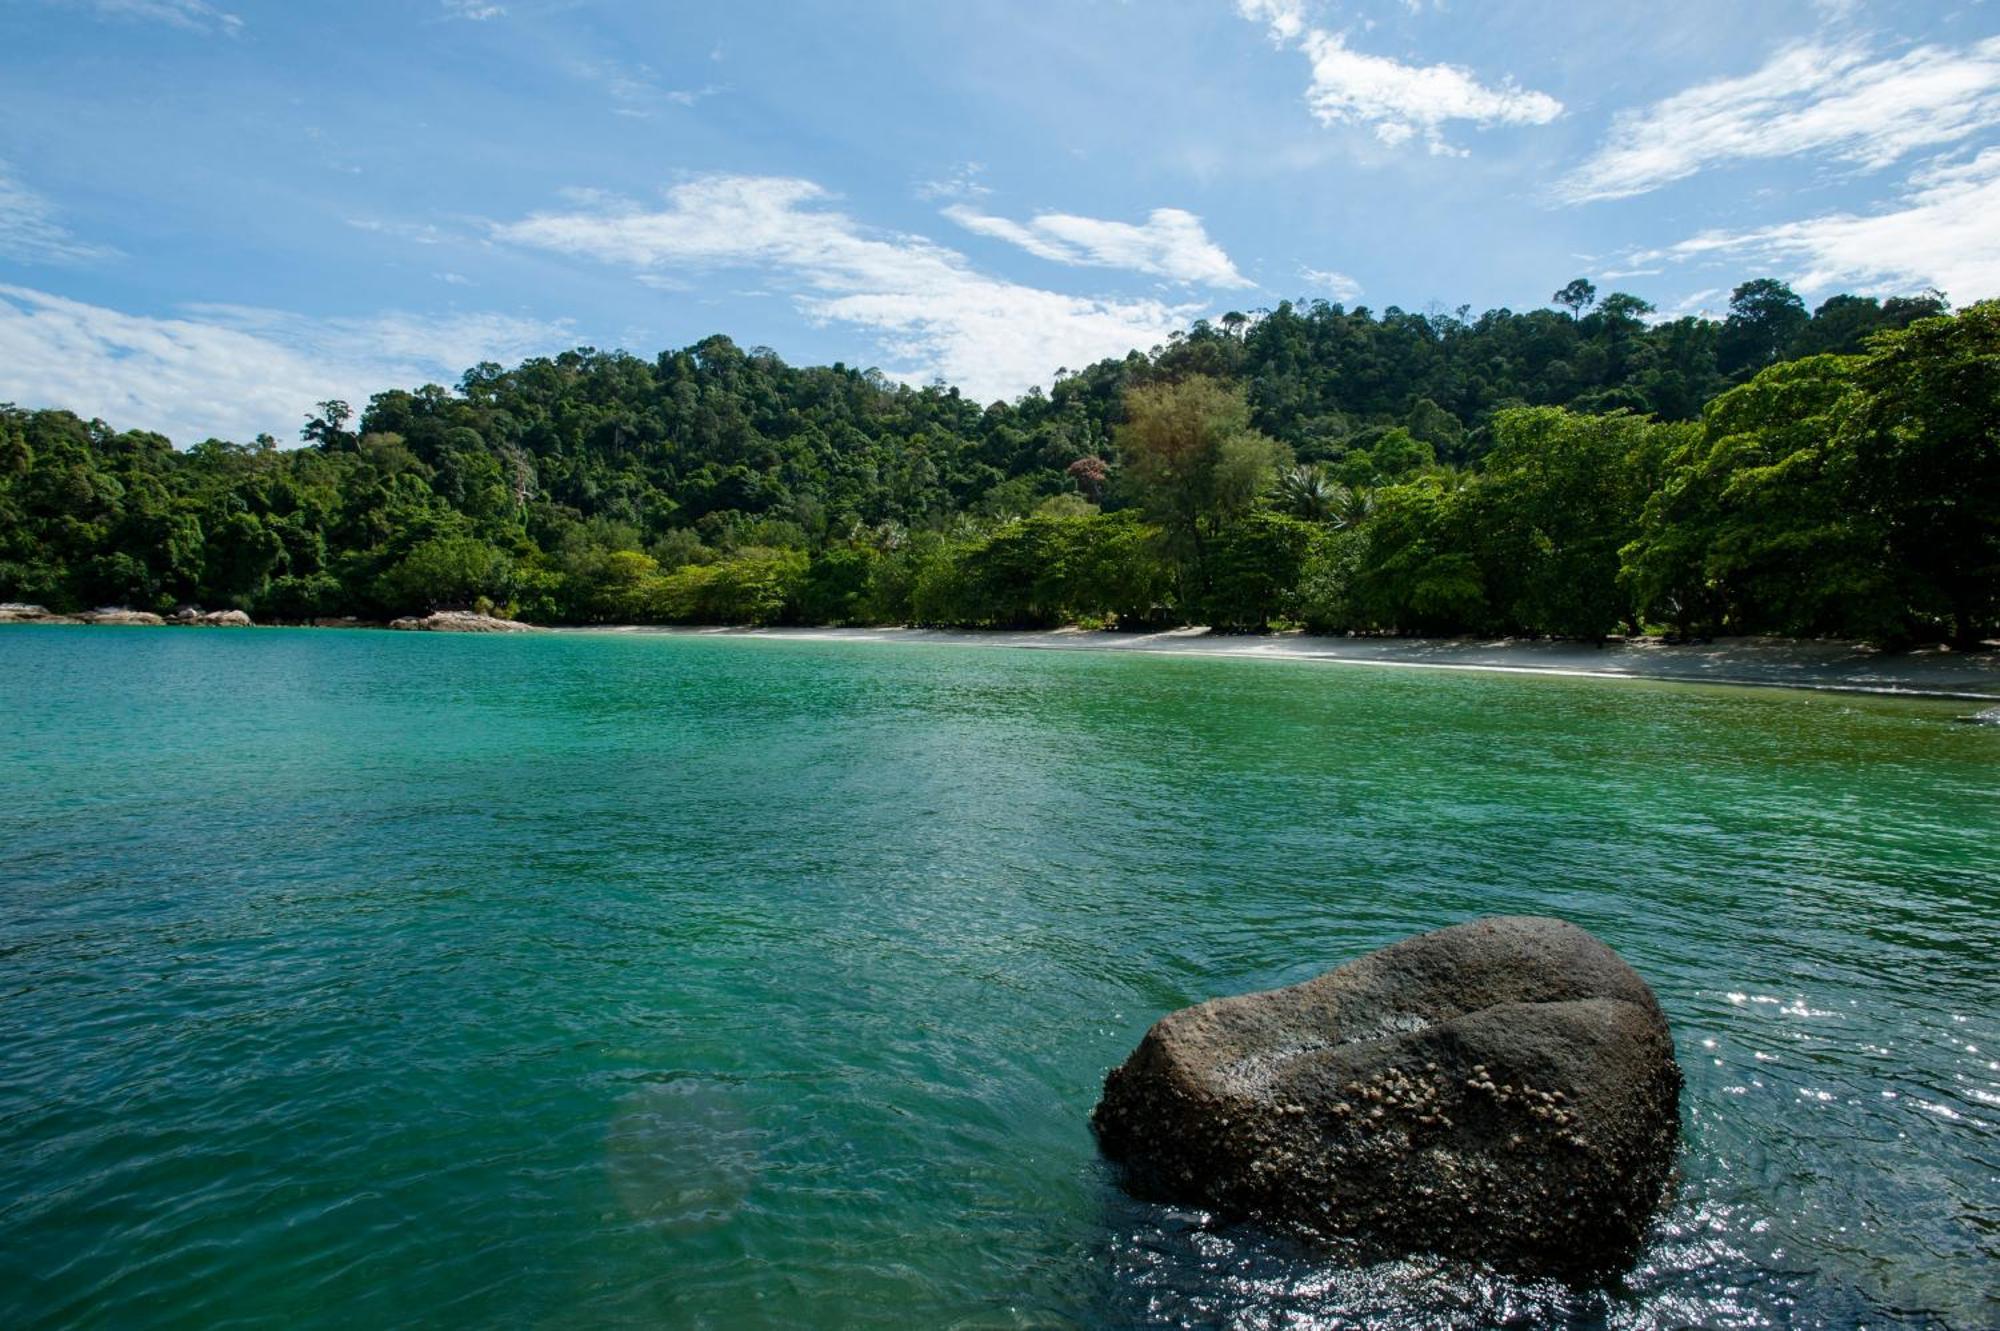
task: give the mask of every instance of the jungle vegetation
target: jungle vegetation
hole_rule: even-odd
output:
[[[655,358],[584,348],[510,367],[475,365],[456,387],[388,388],[359,409],[327,401],[304,423],[301,446],[208,439],[188,446],[59,411],[0,406],[0,598],[68,610],[101,605],[239,607],[266,622],[480,607],[543,623],[743,623],[1304,627],[1323,632],[1536,634],[1593,639],[1622,629],[1976,642],[2000,628],[2000,302],[1950,312],[1942,296],[1835,296],[1813,309],[1769,278],[1737,287],[1727,318],[1655,320],[1646,302],[1577,279],[1553,297],[1560,309],[1422,314],[1312,302],[1199,323],[1163,347],[1057,374],[1052,390],[983,405],[944,385],[913,387],[843,365],[800,368],[717,336]]]

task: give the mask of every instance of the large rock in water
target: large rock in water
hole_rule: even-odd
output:
[[[1134,1191],[1286,1224],[1319,1236],[1352,1239],[1367,1256],[1425,1251],[1481,1260],[1514,1272],[1584,1278],[1629,1266],[1671,1173],[1678,1133],[1681,1078],[1665,1016],[1647,984],[1609,948],[1575,925],[1548,918],[1499,916],[1413,937],[1294,987],[1210,1001],[1171,1014],[1154,1025],[1125,1064],[1111,1072],[1092,1120],[1105,1155],[1123,1164]]]

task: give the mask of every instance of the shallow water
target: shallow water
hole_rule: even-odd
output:
[[[2000,731],[1954,723],[1964,704],[1582,680],[971,648],[578,635],[496,639],[352,632],[6,628],[0,644],[0,1327],[797,1325],[1678,1326],[2000,1325]],[[1601,935],[1653,981],[1672,1019],[1688,1080],[1683,1180],[1637,1270],[1611,1291],[1565,1292],[1430,1260],[1359,1269],[1205,1216],[1126,1200],[1095,1156],[1086,1121],[1104,1073],[1162,1012],[1205,997],[1293,982],[1408,933],[1498,911],[1562,914]]]

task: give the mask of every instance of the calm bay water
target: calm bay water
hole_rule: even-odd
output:
[[[0,1326],[1448,1325],[2000,1325],[2000,731],[1952,723],[1964,704],[1265,662],[654,636],[459,637],[373,633],[0,629]],[[1095,1156],[1086,1121],[1103,1076],[1159,1014],[1204,997],[1294,982],[1408,933],[1498,911],[1562,914],[1601,935],[1653,981],[1672,1019],[1688,1081],[1683,1181],[1637,1271],[1612,1291],[1569,1292],[1426,1261],[1353,1269],[1201,1215],[1127,1201]]]

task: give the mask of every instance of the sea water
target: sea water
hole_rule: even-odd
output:
[[[1994,1326],[2000,1312],[2000,731],[1955,723],[1966,704],[1631,682],[989,648],[588,634],[493,638],[367,632],[4,628],[0,646],[0,1327],[184,1327],[1849,1325]],[[1094,1150],[1087,1119],[1104,1077],[1159,1015],[1199,999],[1296,982],[1405,935],[1491,913],[1559,914],[1615,946],[1659,991],[1687,1074],[1680,1178],[1636,1270],[1604,1290],[1566,1290],[1428,1258],[1361,1268],[1212,1215],[1128,1200]]]

